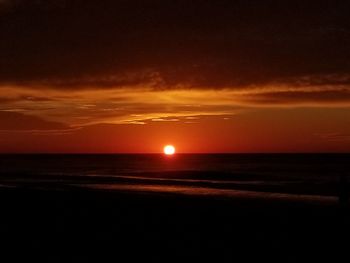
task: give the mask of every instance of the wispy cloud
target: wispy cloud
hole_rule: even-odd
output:
[[[319,137],[325,140],[332,142],[350,142],[350,133],[332,132],[328,132],[330,133],[325,133],[315,134]]]
[[[223,89],[195,88],[185,88],[158,90],[150,88],[136,88],[132,87],[112,89],[80,89],[71,91],[52,89],[37,89],[33,88],[29,90],[20,86],[9,86],[0,88],[0,109],[4,112],[17,112],[67,124],[76,127],[100,123],[139,123],[147,120],[160,121],[174,121],[182,118],[195,119],[202,115],[213,116],[224,116],[236,114],[243,110],[262,107],[298,107],[302,106],[313,107],[350,107],[350,88],[343,85],[336,87],[327,85],[309,86],[276,85],[254,86],[238,89],[228,87]]]
[[[69,129],[69,127],[61,123],[52,121],[45,120],[36,116],[31,116],[16,112],[0,111],[0,121],[1,119],[0,127],[0,131],[55,131],[55,132]]]

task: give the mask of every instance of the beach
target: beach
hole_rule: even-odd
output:
[[[286,201],[278,202],[266,199],[212,198],[200,196],[138,192],[76,189],[56,190],[34,190],[22,188],[2,188],[0,192],[2,212],[1,219],[2,256],[8,256],[14,260],[31,259],[54,262],[64,262],[93,260],[102,262],[112,261],[131,262],[138,260],[149,262],[209,261],[216,262],[249,262],[264,260],[272,262],[315,262],[319,261],[344,262],[348,255],[348,237],[350,233],[349,214],[335,205]]]

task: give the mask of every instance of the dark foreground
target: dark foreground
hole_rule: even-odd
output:
[[[255,200],[223,199],[170,195],[123,193],[81,190],[49,191],[4,188],[0,190],[1,210],[0,224],[1,248],[1,262],[32,260],[48,262],[83,262],[93,260],[97,262],[162,262],[199,262],[203,261],[218,262],[349,262],[350,258],[349,252],[350,224],[346,210],[327,205]]]

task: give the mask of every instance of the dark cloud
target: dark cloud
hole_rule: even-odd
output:
[[[20,131],[43,130],[62,130],[69,128],[63,124],[57,122],[47,121],[37,117],[21,114],[22,113],[12,112],[0,111],[0,121],[1,119],[0,127],[0,131]]]
[[[54,98],[44,97],[28,95],[22,94],[24,95],[20,95],[13,97],[1,97],[0,95],[0,107],[2,103],[3,104],[18,102],[49,102],[57,100]]]
[[[305,77],[324,80],[321,84],[334,84],[334,79],[321,78],[326,75],[350,75],[350,5],[348,1],[286,1],[178,0],[131,1],[53,0],[42,1],[24,0],[20,1],[1,1],[12,8],[0,9],[0,83],[37,83],[72,88],[87,85],[123,86],[127,85],[131,86],[148,83],[157,87],[166,87],[184,84],[202,87],[232,87],[265,84],[278,81],[282,83]]]
[[[270,92],[262,93],[253,95],[246,99],[242,99],[248,102],[258,104],[270,104],[268,105],[277,104],[287,104],[310,103],[326,103],[324,104],[349,103],[350,101],[350,89],[344,89],[342,90],[336,90],[314,91],[292,91]]]

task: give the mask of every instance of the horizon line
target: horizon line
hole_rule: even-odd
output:
[[[144,152],[146,153],[138,152],[82,152],[0,152],[0,155],[164,155],[164,152]],[[242,155],[245,154],[267,154],[265,155],[272,154],[350,154],[350,152],[178,152],[173,155],[210,155],[208,154],[216,155],[214,154],[221,155],[231,155],[238,154]]]

